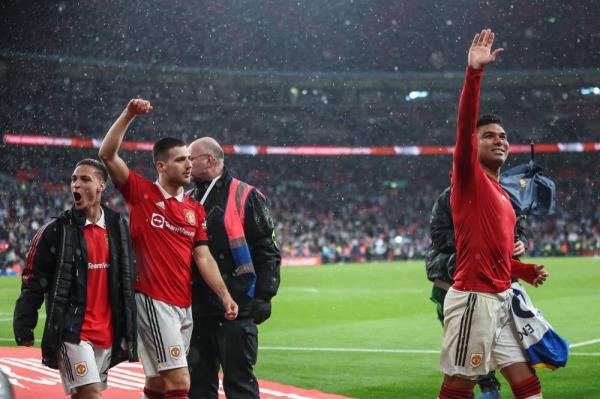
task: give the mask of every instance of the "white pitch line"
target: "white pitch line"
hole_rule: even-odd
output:
[[[570,348],[575,348],[590,345],[598,343],[600,343],[600,337],[599,339],[595,339],[581,342],[573,344],[570,345]]]

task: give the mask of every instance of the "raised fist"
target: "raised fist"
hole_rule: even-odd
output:
[[[146,100],[142,99],[133,99],[129,101],[126,110],[128,117],[132,118],[139,115],[143,115],[152,112],[153,108],[150,102]]]

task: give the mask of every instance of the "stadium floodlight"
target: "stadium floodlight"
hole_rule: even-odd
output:
[[[585,87],[580,89],[580,93],[583,95],[600,95],[600,88],[598,87]]]
[[[425,98],[429,96],[429,91],[423,90],[425,91],[413,91],[409,92],[409,94],[405,96],[405,100],[407,101],[411,101],[420,98]]]

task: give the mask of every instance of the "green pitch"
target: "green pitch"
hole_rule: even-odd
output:
[[[436,319],[434,305],[428,300],[431,286],[425,278],[423,262],[396,263],[328,266],[304,268],[287,268],[282,270],[282,283],[279,295],[273,300],[273,317],[260,327],[259,339],[261,344],[257,376],[262,379],[358,398],[386,399],[421,398],[436,398],[442,377],[437,368],[441,338],[441,326]],[[554,372],[544,369],[538,372],[543,386],[545,399],[600,399],[600,260],[588,258],[541,259],[551,275],[547,283],[538,289],[527,286],[530,296],[558,332],[574,344],[567,367]],[[11,325],[13,304],[19,289],[18,278],[0,277],[0,344],[7,346],[13,345]],[[505,380],[501,377],[504,398],[512,397]],[[36,338],[42,337],[38,328]]]

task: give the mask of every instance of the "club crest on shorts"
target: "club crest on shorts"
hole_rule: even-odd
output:
[[[194,211],[188,209],[184,209],[184,216],[187,223],[191,225],[196,225],[196,219]]]
[[[178,359],[181,355],[181,349],[179,345],[177,345],[169,347],[169,351],[170,355],[173,359]]]
[[[76,374],[77,376],[82,377],[86,375],[88,371],[87,365],[85,361],[83,362],[77,363],[73,366]]]
[[[473,367],[477,367],[481,364],[483,357],[483,355],[478,353],[473,353],[475,354],[471,354],[470,361],[470,365]]]

